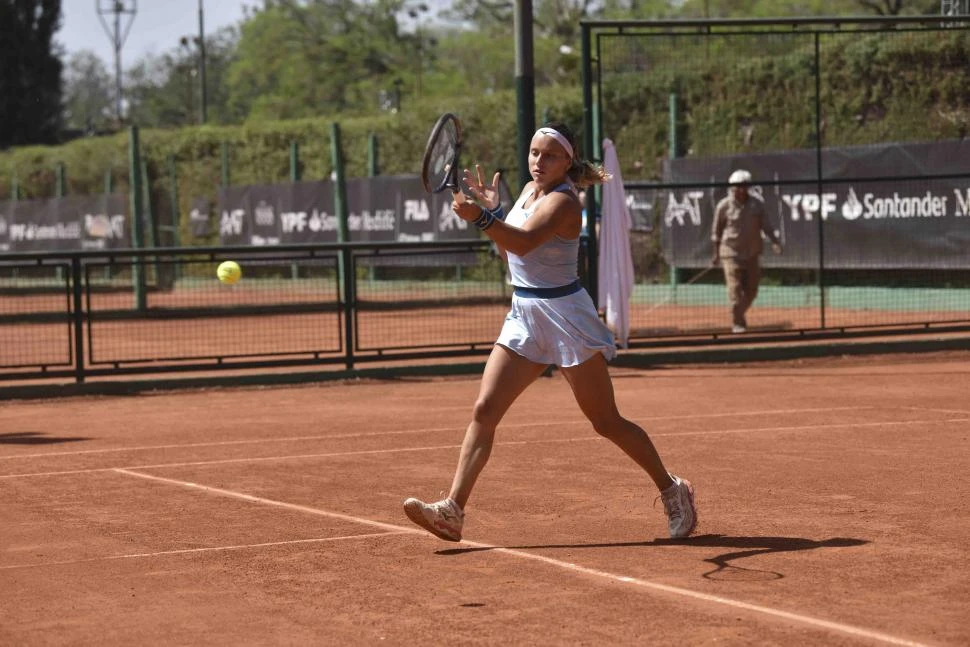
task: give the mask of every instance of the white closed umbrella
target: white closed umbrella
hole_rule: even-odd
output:
[[[630,239],[632,220],[627,205],[622,176],[613,142],[609,139],[603,139],[604,168],[612,177],[602,188],[602,212],[599,237],[598,288],[598,307],[605,312],[607,325],[613,332],[619,346],[627,348],[630,334],[630,298],[633,290],[634,276]]]

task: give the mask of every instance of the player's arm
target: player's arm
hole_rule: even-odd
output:
[[[556,192],[546,196],[520,229],[503,222],[495,222],[485,233],[501,247],[519,256],[524,256],[556,235],[566,239],[579,238],[581,226],[581,207],[575,197],[568,193]]]
[[[466,168],[464,175],[466,184],[477,205],[460,192],[455,194],[454,210],[462,219],[474,223],[482,230],[503,250],[522,256],[528,253],[555,235],[571,239],[580,235],[582,205],[573,193],[556,192],[548,195],[532,214],[522,228],[507,225],[500,210],[498,187],[500,174],[496,173],[491,184],[485,184],[481,166],[477,165],[475,174]],[[532,190],[534,185],[531,181],[524,187],[523,192]]]
[[[522,257],[556,235],[570,239],[576,238],[580,235],[581,221],[581,207],[577,199],[572,194],[556,192],[547,196],[531,215],[521,229],[496,218],[490,218],[488,214],[475,204],[457,197],[453,207],[458,215],[465,220],[476,223],[500,248]]]

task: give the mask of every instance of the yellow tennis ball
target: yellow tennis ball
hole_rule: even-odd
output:
[[[234,261],[225,261],[218,266],[217,271],[217,276],[220,281],[225,284],[235,284],[242,276],[242,270],[239,264]]]

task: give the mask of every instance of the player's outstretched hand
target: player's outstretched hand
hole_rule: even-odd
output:
[[[499,206],[500,202],[499,185],[501,177],[501,172],[496,172],[490,185],[485,183],[481,166],[476,164],[474,174],[468,169],[464,169],[464,181],[472,197],[487,209],[492,210]]]

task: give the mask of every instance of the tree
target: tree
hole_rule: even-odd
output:
[[[533,5],[535,35],[536,39],[548,37],[570,43],[578,41],[580,30],[579,20],[599,15],[601,8],[601,3],[594,0],[536,0]],[[515,7],[515,0],[455,0],[451,11],[447,14],[454,19],[473,24],[478,30],[494,33],[508,33],[512,26]],[[640,4],[637,0],[628,0],[624,2],[614,2],[612,6],[617,7],[619,12],[631,3]],[[650,0],[651,7],[659,3]]]
[[[387,78],[413,70],[417,41],[401,33],[396,16],[405,4],[399,0],[377,0],[371,3],[356,3],[351,0],[265,0],[263,9],[253,11],[242,27],[237,55],[229,71],[230,105],[233,110],[258,118],[292,118],[354,110],[372,111],[377,109],[379,90],[387,86]]]
[[[93,134],[108,128],[112,121],[114,89],[113,79],[104,62],[91,50],[82,50],[71,56],[64,71],[64,124],[70,129],[88,134]]]
[[[925,14],[930,15],[939,13],[940,9],[940,2],[937,0],[857,0],[858,4],[865,10],[874,12],[879,15],[888,16],[893,16],[907,14]]]
[[[60,25],[61,13],[61,0],[0,0],[0,57],[0,149],[14,145],[53,143],[58,140],[61,121],[61,63],[54,46],[53,37]]]
[[[180,45],[160,55],[144,57],[128,70],[126,82],[129,120],[144,126],[168,127],[199,123],[201,99],[200,50],[195,38],[185,38]],[[227,104],[228,98],[227,70],[235,55],[238,36],[234,27],[226,27],[205,38],[208,123],[228,123],[240,120],[244,115],[232,115]]]
[[[853,3],[821,0],[684,0],[679,12],[681,18],[764,18],[802,16],[834,16],[857,15],[874,12],[880,15],[931,14],[939,11],[939,0],[857,0]]]

